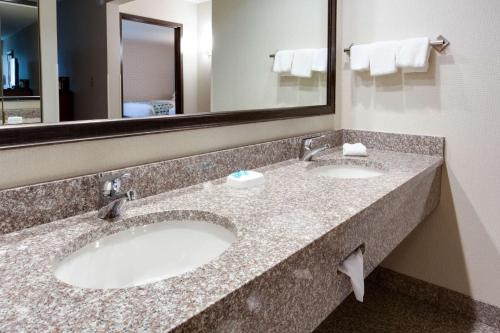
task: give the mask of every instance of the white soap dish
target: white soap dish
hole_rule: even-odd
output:
[[[265,178],[263,174],[255,171],[238,171],[233,173],[227,177],[227,184],[232,187],[242,189],[254,187],[261,185],[265,183]]]

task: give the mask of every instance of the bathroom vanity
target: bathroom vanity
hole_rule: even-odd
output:
[[[350,280],[338,271],[339,264],[357,248],[364,248],[364,272],[366,277],[439,203],[444,140],[440,138],[344,130],[328,132],[321,141],[333,147],[308,162],[296,159],[303,136],[119,170],[132,174],[125,182],[128,188],[134,188],[143,199],[127,203],[123,215],[115,220],[103,221],[96,216],[97,176],[89,176],[0,192],[0,196],[8,206],[14,204],[8,198],[17,197],[17,213],[4,206],[0,211],[4,216],[0,228],[4,234],[0,236],[0,331],[79,331],[266,332],[311,332],[352,292]],[[85,246],[107,247],[98,240],[125,230],[137,234],[150,234],[158,223],[180,223],[187,221],[214,224],[232,235],[228,247],[213,259],[184,271],[155,279],[154,273],[137,285],[124,284],[120,289],[113,279],[84,288],[65,283],[56,277],[55,272],[63,260]],[[225,177],[234,170],[255,168],[265,175],[265,184],[248,189],[233,189],[225,183]],[[369,157],[344,158],[340,149],[343,142],[362,142],[369,147]],[[179,254],[150,252],[149,262],[141,265],[162,266],[162,259],[184,256],[179,244]],[[81,277],[90,268],[77,265],[70,268]],[[110,271],[117,264],[123,272],[128,266],[117,260],[108,262]],[[74,187],[92,196],[72,196]],[[194,254],[203,250],[203,244],[195,245]],[[68,200],[80,201],[70,206],[64,204]],[[96,275],[95,271],[86,278],[91,281]],[[340,166],[344,169],[340,174],[334,170]],[[121,278],[118,270],[113,278]]]

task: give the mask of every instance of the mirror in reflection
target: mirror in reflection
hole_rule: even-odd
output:
[[[2,85],[0,97],[1,124],[36,123],[41,122],[40,87],[40,74],[38,10],[36,1],[24,1],[20,2],[8,1],[0,1],[0,52],[1,56],[0,73]]]

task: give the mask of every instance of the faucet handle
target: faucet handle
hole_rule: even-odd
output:
[[[99,176],[101,187],[102,195],[106,197],[111,197],[119,193],[121,189],[122,180],[131,176],[130,173],[124,173],[108,175],[106,177],[102,172],[97,176]]]
[[[305,148],[310,148],[310,147],[314,140],[318,139],[323,138],[326,136],[324,135],[317,135],[313,136],[307,137],[302,140],[302,146]]]
[[[137,192],[135,190],[131,190],[127,192],[126,195],[128,201],[133,201],[137,199]]]

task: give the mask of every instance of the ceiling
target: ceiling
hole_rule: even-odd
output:
[[[37,21],[38,19],[38,11],[37,7],[22,5],[1,1],[0,2],[0,16],[1,38],[3,39],[7,38]]]

